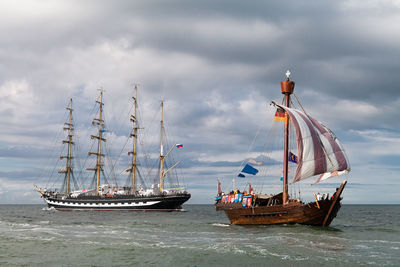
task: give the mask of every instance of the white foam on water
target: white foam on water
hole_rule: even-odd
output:
[[[31,231],[36,232],[42,232],[54,235],[64,237],[62,236],[66,236],[65,235],[58,232],[57,233],[57,229],[51,228],[37,227],[35,227],[31,229]]]
[[[225,247],[220,245],[222,244],[210,244],[206,249],[223,252],[229,251],[228,249],[224,248]]]
[[[37,240],[42,241],[52,241],[57,239],[54,237],[48,237],[36,236],[14,235],[13,237],[18,240],[22,240],[37,241]]]
[[[211,225],[221,227],[229,227],[230,225],[231,224],[218,223],[214,223]]]
[[[35,225],[27,223],[9,223],[8,226],[10,226],[13,232],[14,231],[26,231],[28,227],[29,228],[35,227],[38,225]]]
[[[236,254],[246,254],[247,252],[246,251],[235,246],[234,245],[233,252]]]
[[[58,211],[53,207],[44,207],[43,206],[42,211]]]
[[[353,246],[361,249],[373,249],[371,247],[364,245],[358,244]]]
[[[377,243],[392,244],[400,244],[400,241],[396,241],[382,240],[358,240],[359,242],[370,243]]]
[[[80,244],[95,245],[99,245],[103,243],[95,241],[90,241],[86,240],[79,243],[82,243]]]
[[[251,249],[251,250],[256,252],[260,255],[265,257],[267,256],[271,256],[287,260],[293,258],[289,255],[285,254],[280,254],[276,252],[272,252],[265,248],[264,248],[257,244],[248,244],[245,246]],[[306,258],[301,258],[301,260],[307,260],[308,258],[308,257]]]

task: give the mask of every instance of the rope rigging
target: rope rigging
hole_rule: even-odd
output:
[[[180,186],[177,171],[174,165],[176,164],[174,152],[165,156],[163,176],[160,178],[160,158],[155,156],[160,147],[155,139],[159,136],[152,132],[157,120],[156,116],[160,114],[159,112],[154,112],[151,119],[147,121],[150,127],[142,127],[143,131],[134,132],[134,129],[139,129],[139,122],[143,116],[142,108],[139,106],[135,114],[133,123],[135,128],[125,131],[134,106],[129,104],[127,109],[125,104],[119,111],[112,121],[112,126],[117,130],[112,132],[108,129],[112,127],[105,127],[104,122],[109,117],[108,109],[104,109],[103,105],[102,90],[99,97],[98,96],[89,113],[88,117],[95,118],[91,120],[93,128],[86,123],[81,124],[89,131],[83,131],[85,139],[91,137],[92,141],[87,146],[82,147],[81,138],[71,127],[77,123],[72,116],[72,99],[69,117],[65,115],[69,113],[66,111],[64,116],[69,120],[68,142],[69,146],[67,156],[63,155],[66,151],[65,144],[61,146],[59,154],[64,156],[58,157],[47,183],[46,188],[51,181],[53,187],[57,184],[61,185],[61,190],[72,193],[77,190],[86,188],[95,189],[99,195],[98,189],[101,184],[107,184],[111,182],[118,187],[118,184],[126,185],[124,189],[128,187],[130,175],[135,182],[135,177],[131,174],[134,169],[137,176],[137,180],[134,184],[139,189],[150,189],[149,184],[156,186],[161,179],[165,181],[159,186],[164,188],[163,184],[167,185],[166,189],[176,186]],[[127,170],[126,165],[130,157],[123,157],[122,154],[126,152],[130,136],[137,135],[136,155],[139,154],[134,163],[135,168],[132,167],[125,183],[121,183],[122,173]],[[56,169],[63,163],[59,160],[68,157],[69,160],[67,164],[68,176],[63,169],[63,175],[55,175]],[[168,149],[172,145],[168,139],[167,131],[162,126],[162,131],[164,143],[163,145],[164,149]],[[129,136],[122,142],[119,141],[121,136],[127,137],[125,134],[118,136],[118,132],[128,132]],[[54,139],[54,143],[60,139],[62,129],[60,129],[57,135]],[[90,173],[83,171],[88,170],[95,171],[92,177],[84,178]],[[117,142],[121,144],[122,148],[114,148]],[[97,155],[97,160],[90,155]],[[118,122],[124,118],[123,124]],[[82,154],[82,150],[90,152]],[[107,142],[103,142],[105,137],[107,137]],[[103,134],[107,128],[108,133]],[[92,131],[96,132],[91,135]],[[71,139],[73,134],[74,139]]]

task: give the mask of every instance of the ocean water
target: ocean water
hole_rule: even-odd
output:
[[[230,225],[223,212],[216,212],[212,205],[185,205],[183,212],[156,213],[152,212],[107,212],[85,211],[61,212],[50,210],[41,205],[1,205],[0,210],[0,266],[7,266],[367,266],[400,266],[400,205],[344,205],[329,228],[294,225],[246,227]]]

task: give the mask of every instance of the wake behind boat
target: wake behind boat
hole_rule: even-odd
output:
[[[58,210],[99,210],[103,211],[116,210],[149,211],[171,211],[180,210],[182,206],[191,196],[184,187],[180,186],[178,179],[175,188],[165,188],[165,182],[168,176],[175,171],[175,169],[180,162],[177,162],[167,168],[166,159],[174,149],[183,145],[173,145],[165,155],[163,142],[164,124],[163,114],[164,110],[164,104],[162,100],[161,105],[160,136],[160,150],[158,168],[156,177],[146,177],[153,181],[158,180],[158,183],[153,182],[150,186],[144,186],[144,178],[139,170],[138,157],[138,132],[139,128],[137,109],[137,86],[135,86],[134,107],[134,111],[130,118],[133,125],[129,138],[133,138],[132,150],[127,153],[132,156],[131,161],[131,165],[126,171],[129,175],[130,185],[121,186],[109,184],[104,171],[104,161],[105,153],[102,144],[107,141],[104,137],[105,127],[103,112],[103,90],[100,90],[100,94],[99,101],[95,101],[99,106],[99,112],[98,117],[93,119],[92,125],[97,127],[97,135],[91,135],[91,139],[97,141],[95,152],[88,152],[88,156],[96,156],[96,161],[94,168],[87,168],[88,172],[93,170],[94,174],[91,185],[88,189],[79,188],[79,184],[74,174],[74,168],[73,163],[74,157],[72,149],[76,142],[73,141],[74,131],[72,112],[72,98],[70,104],[67,108],[69,115],[67,121],[64,125],[64,130],[67,131],[67,140],[63,140],[62,143],[67,145],[67,155],[61,155],[59,159],[67,159],[66,166],[59,173],[64,176],[63,182],[60,190],[34,187],[36,191],[40,194],[49,207],[53,207]],[[138,186],[138,178],[142,179],[142,184]]]
[[[350,172],[350,165],[342,146],[332,131],[307,114],[299,102],[302,111],[290,107],[291,101],[290,97],[294,90],[295,83],[289,79],[290,72],[288,71],[286,80],[281,82],[281,91],[284,96],[284,105],[272,103],[277,109],[274,120],[284,121],[283,176],[283,192],[278,194],[255,194],[254,188],[249,184],[249,192],[236,190],[226,194],[221,189],[221,185],[218,180],[218,192],[215,205],[217,210],[223,210],[232,224],[247,225],[300,224],[320,226],[328,226],[336,216],[341,206],[341,195],[346,184],[346,180],[338,187],[331,197],[327,195],[314,194],[316,202],[304,203],[301,199],[288,195],[289,162],[297,164],[291,184],[294,184],[304,179],[320,175],[315,184],[331,177]],[[249,174],[255,175],[259,171],[253,165],[258,163],[251,158],[238,176],[243,177]],[[289,122],[294,130],[297,144],[297,156],[289,150]]]

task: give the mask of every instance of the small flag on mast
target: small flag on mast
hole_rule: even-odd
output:
[[[183,146],[183,144],[176,144],[176,148],[182,148]]]
[[[251,175],[256,175],[259,171],[255,168],[248,164],[246,164],[242,170],[241,172],[244,173],[253,174]]]
[[[254,189],[251,185],[250,183],[249,186],[249,192],[252,196],[254,193]]]
[[[296,155],[291,152],[289,152],[289,160],[288,158],[289,161],[294,163],[298,163],[298,159]]]
[[[274,117],[274,121],[285,121],[285,112],[282,108],[278,108],[276,112]]]
[[[218,178],[218,180],[217,191],[218,195],[222,195],[222,189],[221,184],[219,180]]]

